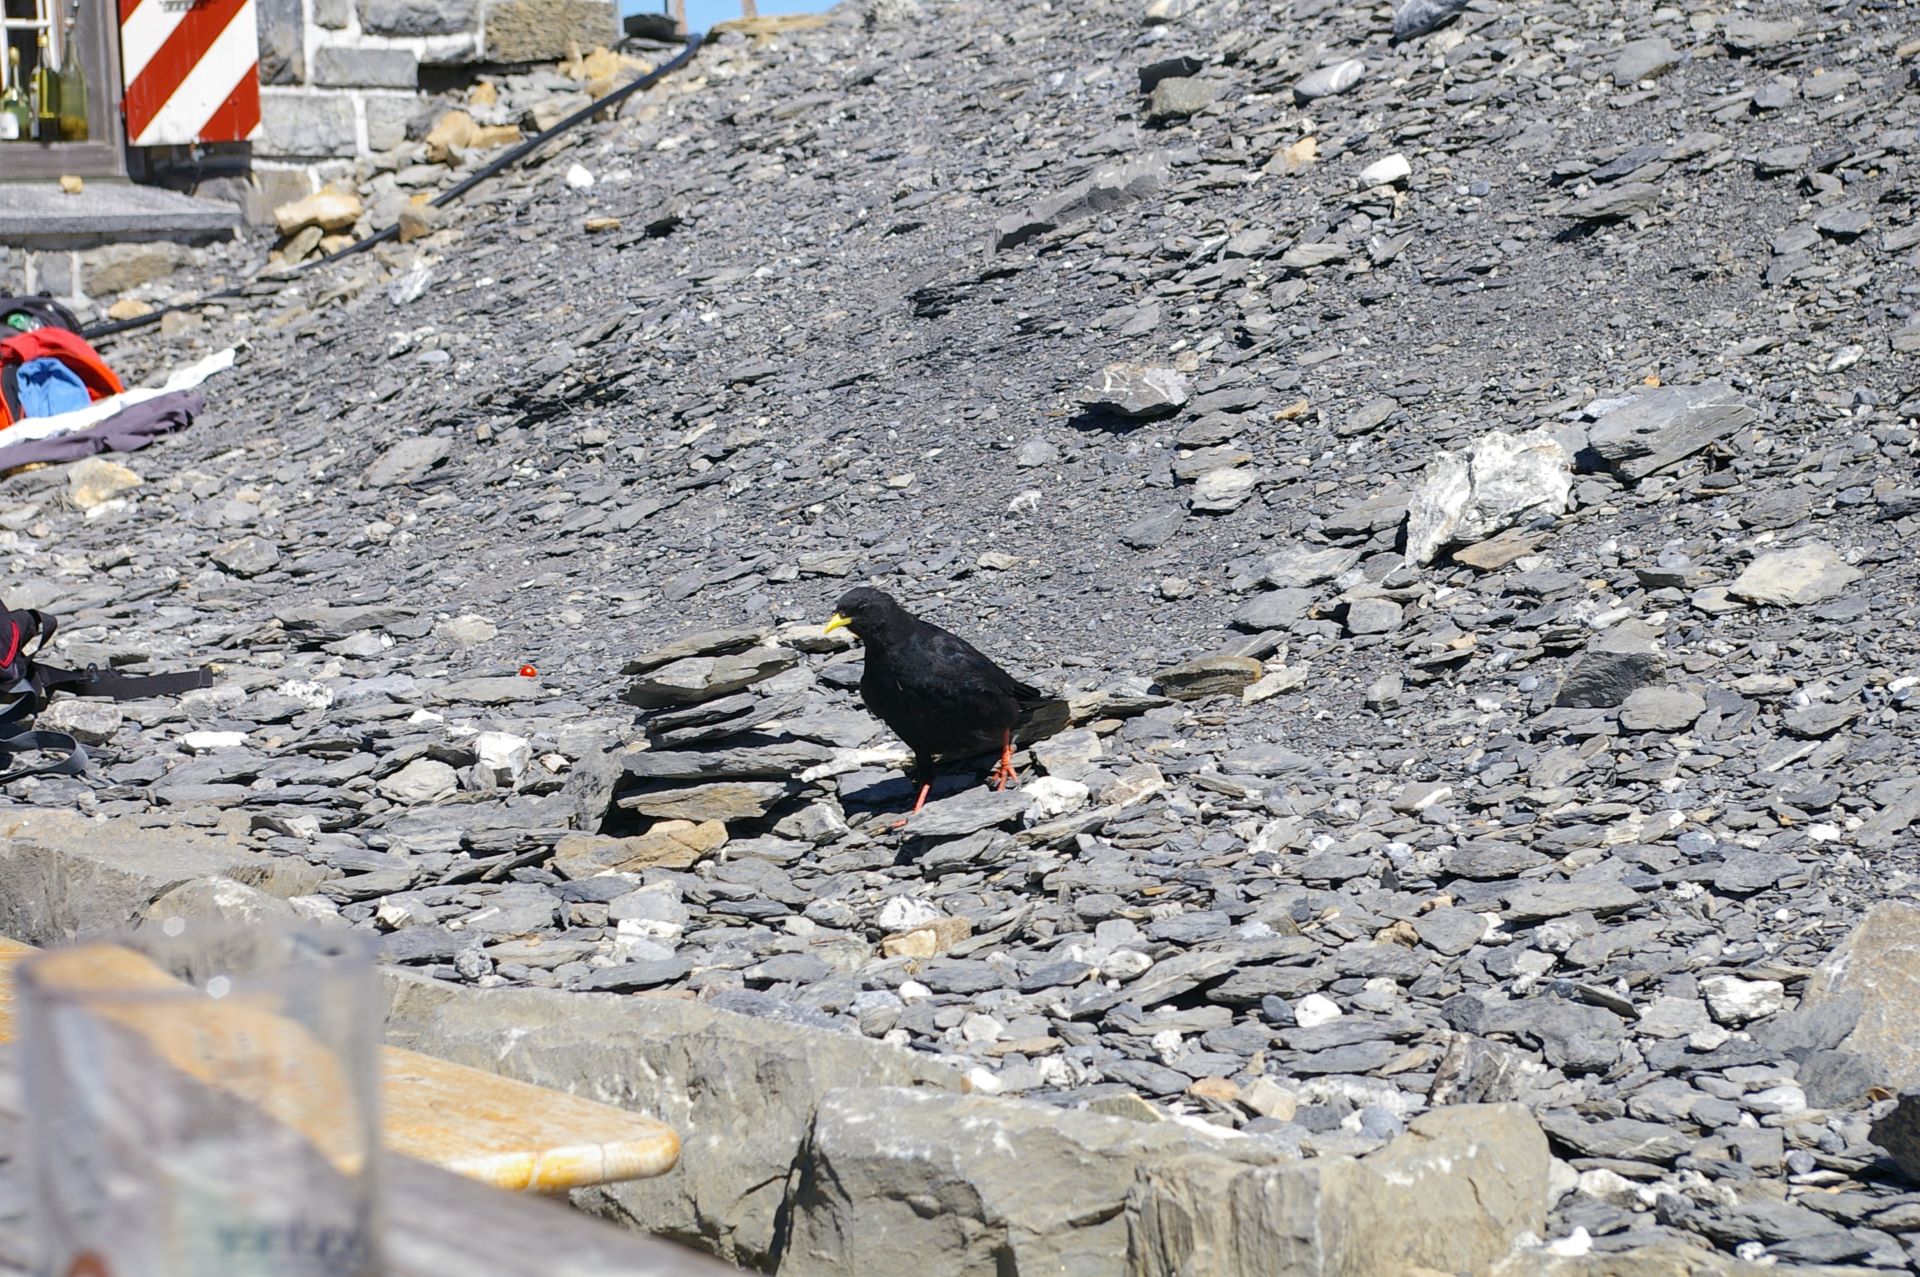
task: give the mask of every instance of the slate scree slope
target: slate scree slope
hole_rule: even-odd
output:
[[[1899,946],[1861,940],[1842,997],[1813,975],[1874,907],[1895,908],[1920,882],[1915,434],[1920,343],[1913,10],[1865,0],[1732,6],[1417,0],[1397,21],[1385,3],[874,1],[805,31],[719,34],[689,67],[447,209],[436,231],[117,339],[108,351],[131,380],[239,342],[241,365],[192,430],[103,469],[49,469],[6,479],[7,603],[60,614],[56,662],[138,672],[218,662],[217,685],[172,699],[55,702],[40,721],[87,743],[90,774],[16,781],[11,801],[218,834],[308,874],[299,906],[377,933],[388,961],[467,985],[659,993],[959,1060],[981,1089],[1056,1105],[1144,1103],[1303,1155],[1368,1152],[1453,1103],[1518,1100],[1540,1120],[1555,1158],[1545,1234],[1608,1254],[1671,1239],[1754,1258],[1906,1270],[1920,1257],[1920,1200],[1872,1136],[1920,1033],[1898,993]],[[910,751],[860,705],[861,650],[821,621],[853,586],[875,586],[1075,708],[1065,729],[1016,750],[1017,785],[945,768],[908,828]],[[371,197],[446,175],[412,140],[367,170]]]

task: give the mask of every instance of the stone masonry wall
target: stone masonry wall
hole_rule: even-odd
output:
[[[259,6],[263,135],[253,146],[253,166],[262,184],[289,198],[305,193],[358,157],[389,150],[404,141],[408,120],[421,106],[420,68],[552,60],[614,42],[618,35],[617,9],[612,0],[263,0]]]
[[[48,293],[71,302],[92,298],[111,298],[163,278],[188,265],[206,265],[210,251],[198,244],[162,240],[116,242],[85,249],[0,249],[0,293]]]
[[[556,61],[618,40],[617,6],[610,0],[258,0],[264,135],[250,147],[217,147],[193,158],[193,193],[243,204],[248,222],[268,224],[272,210],[346,174],[358,161],[402,145],[410,121],[428,107],[420,82],[422,67],[475,69]],[[110,301],[190,265],[207,266],[222,258],[227,232],[46,248],[0,247],[0,292],[45,291],[77,304]],[[166,156],[157,156],[161,173],[169,168]]]

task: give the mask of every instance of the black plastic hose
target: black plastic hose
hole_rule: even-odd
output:
[[[474,173],[430,200],[431,206],[442,207],[521,160],[552,139],[596,115],[615,106],[634,93],[651,87],[688,64],[704,41],[702,33],[690,33],[682,50],[672,59],[571,114],[547,130],[512,147]],[[157,323],[164,315],[243,295],[249,285],[241,284],[185,301],[167,305],[137,317],[87,328],[82,335],[92,341]],[[289,272],[287,279],[327,265],[398,236],[398,223]]]

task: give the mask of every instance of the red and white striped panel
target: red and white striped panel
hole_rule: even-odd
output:
[[[255,0],[118,0],[128,143],[138,146],[244,141],[257,137],[261,122]]]

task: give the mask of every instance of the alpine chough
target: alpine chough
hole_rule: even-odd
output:
[[[918,812],[925,803],[938,759],[999,751],[999,761],[988,777],[1002,790],[1015,776],[1012,758],[1013,732],[1027,712],[1054,702],[1051,697],[1012,676],[958,635],[913,616],[885,592],[865,587],[849,590],[838,602],[825,632],[847,627],[865,646],[865,665],[859,691],[867,708],[890,727],[914,752],[913,777],[919,788],[912,812]]]

